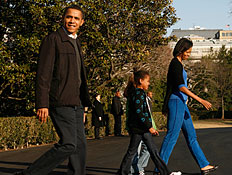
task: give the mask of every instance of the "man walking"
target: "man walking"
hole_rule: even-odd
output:
[[[45,37],[41,45],[37,71],[36,90],[36,100],[37,116],[42,122],[46,122],[49,115],[60,138],[59,142],[52,148],[37,160],[27,169],[22,172],[15,174],[30,175],[46,175],[68,158],[69,159],[67,175],[85,175],[86,149],[86,141],[84,129],[84,107],[91,106],[88,90],[84,63],[80,43],[77,37],[77,32],[84,22],[84,14],[82,9],[79,6],[73,5],[66,8],[63,15],[63,26],[56,31]]]

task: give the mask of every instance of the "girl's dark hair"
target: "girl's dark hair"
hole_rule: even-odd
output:
[[[134,84],[137,85],[135,86],[140,85],[140,79],[145,79],[148,75],[149,77],[149,72],[144,70],[141,70],[134,72]]]
[[[149,76],[149,72],[144,70],[138,70],[140,71],[135,71],[131,77],[129,79],[127,86],[124,91],[124,96],[127,97],[132,93],[137,85],[140,85],[140,79],[143,79],[147,77],[145,76]]]
[[[85,17],[84,11],[83,10],[80,6],[76,5],[72,4],[74,5],[71,5],[65,8],[64,10],[63,17],[65,16],[69,8],[70,9],[75,9],[81,11],[83,20]]]
[[[177,42],[173,51],[173,56],[176,57],[189,49],[190,49],[193,45],[192,41],[186,38],[183,38],[181,39]]]
[[[123,95],[125,96],[123,97],[128,97],[131,92],[133,92],[133,91],[135,88],[134,80],[134,76],[132,74],[129,78],[128,83],[125,89]]]

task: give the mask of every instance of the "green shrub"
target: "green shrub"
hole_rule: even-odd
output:
[[[48,119],[48,122],[44,124],[37,120],[36,117],[1,117],[0,120],[0,149],[13,149],[27,147],[31,145],[37,145],[50,143],[58,140],[58,138],[52,123],[50,119]]]
[[[165,116],[160,112],[153,112],[153,118],[155,122],[156,126],[158,130],[166,130],[167,121],[167,117]]]
[[[49,117],[47,123],[42,123],[35,117],[0,117],[0,149],[4,150],[11,149],[15,149],[28,147],[33,145],[37,145],[53,143],[58,141],[58,137],[51,121]],[[158,129],[163,130],[166,128],[166,118],[162,114],[158,112],[154,112],[153,115],[156,125]],[[94,127],[92,127],[92,123],[91,119],[92,117],[90,112],[87,116],[87,121],[85,125],[86,133],[86,138],[94,138]],[[107,135],[114,135],[114,118],[112,114],[108,114],[109,119],[108,130]],[[122,117],[122,134],[127,135],[128,133],[126,129],[126,117],[124,114]],[[106,136],[106,126],[100,128],[100,136]]]

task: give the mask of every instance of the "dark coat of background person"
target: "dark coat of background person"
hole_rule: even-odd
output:
[[[92,126],[98,127],[98,128],[103,126],[104,112],[103,108],[103,104],[101,104],[98,100],[94,100],[93,104],[92,117]],[[101,119],[103,120],[99,120],[99,117],[103,118]]]
[[[122,135],[121,132],[121,115],[123,115],[123,109],[122,104],[120,98],[121,97],[116,96],[115,97],[114,96],[112,100],[111,113],[113,114],[115,122],[114,127],[114,135],[118,136]]]
[[[101,138],[100,137],[100,127],[104,126],[103,125],[103,116],[104,118],[103,104],[101,104],[101,102],[96,99],[95,99],[93,104],[92,117],[92,126],[94,126],[94,131],[95,139],[103,139]],[[100,118],[101,116],[101,120]]]
[[[120,99],[121,98],[116,96],[115,97],[114,96],[112,100],[111,113],[114,115],[118,115],[116,116],[120,115],[123,115],[123,109],[122,104]]]

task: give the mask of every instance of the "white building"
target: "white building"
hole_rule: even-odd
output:
[[[194,27],[187,30],[178,29],[174,29],[171,34],[171,36],[176,36],[178,39],[183,38],[188,38],[192,40],[193,42],[193,47],[191,55],[191,59],[195,60],[199,60],[203,56],[207,55],[212,51],[218,51],[223,45],[228,49],[232,48],[232,30],[212,29],[205,29],[201,28],[198,26]],[[170,46],[174,49],[176,42],[170,42]]]

